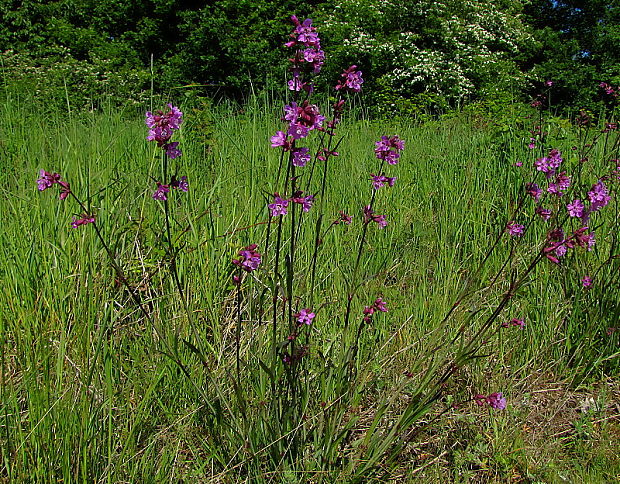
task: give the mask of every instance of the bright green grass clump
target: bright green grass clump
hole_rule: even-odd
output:
[[[280,446],[267,438],[279,424],[261,413],[270,383],[260,372],[259,360],[269,357],[267,316],[261,311],[261,282],[253,283],[254,297],[244,301],[242,357],[246,365],[240,390],[234,383],[236,313],[231,260],[243,246],[264,241],[268,220],[266,206],[278,165],[278,152],[269,147],[269,138],[280,128],[277,111],[250,103],[241,114],[228,106],[187,110],[179,141],[184,153],[170,168],[189,179],[190,192],[173,199],[172,232],[180,248],[176,263],[191,313],[189,318],[166,268],[162,205],[151,198],[160,169],[140,113],[120,112],[41,116],[17,100],[0,105],[1,212],[0,257],[0,412],[1,478],[19,481],[96,481],[160,482],[167,479],[212,481],[324,479],[328,483],[364,467],[366,449],[343,447],[340,460],[322,461],[300,450],[297,466],[265,468],[265,454],[277,462]],[[416,126],[405,120],[371,121],[352,117],[343,123],[339,157],[329,160],[330,179],[323,209],[328,226],[341,209],[354,216],[354,223],[329,230],[321,246],[313,296],[317,310],[306,370],[314,375],[307,415],[321,415],[321,400],[332,395],[327,371],[344,340],[342,321],[351,274],[350,269],[360,237],[361,211],[371,194],[369,175],[375,169],[374,142],[383,135],[397,134],[408,143],[400,164],[393,167],[398,183],[382,192],[375,211],[386,215],[389,227],[369,233],[362,261],[363,282],[355,300],[357,321],[363,307],[380,294],[391,309],[363,332],[359,348],[360,374],[368,393],[349,408],[345,421],[359,421],[359,448],[377,402],[393,391],[392,412],[411,396],[402,384],[403,372],[421,380],[426,370],[449,360],[464,334],[470,334],[493,309],[525,260],[533,255],[546,230],[535,226],[527,235],[532,248],[514,257],[491,290],[487,287],[505,263],[513,242],[505,239],[482,268],[484,257],[505,226],[526,181],[533,158],[522,138],[475,126],[464,117]],[[617,371],[617,334],[606,335],[619,316],[618,290],[601,301],[584,298],[578,278],[568,281],[554,264],[540,263],[496,322],[525,317],[526,328],[506,330],[488,344],[487,358],[461,372],[446,391],[455,402],[469,400],[474,392],[504,391],[510,402],[512,386],[503,377],[525,378],[542,368],[562,372],[563,378]],[[91,210],[131,284],[138,288],[153,320],[146,321],[111,268],[105,251],[88,227],[69,228],[77,207],[35,187],[39,168],[61,173]],[[615,236],[600,233],[597,249],[581,262],[584,275],[614,251]],[[309,222],[300,229],[300,245],[312,246],[314,224]],[[571,132],[553,139],[568,155],[577,135]],[[299,271],[310,270],[312,251],[299,252]],[[619,268],[615,259],[597,275],[604,281]],[[231,404],[241,390],[246,396],[244,411]],[[326,417],[322,431],[337,434],[340,428]],[[201,351],[206,360],[201,363],[183,339]],[[308,293],[308,277],[299,277],[300,293]],[[461,303],[448,320],[443,321],[457,300]]]

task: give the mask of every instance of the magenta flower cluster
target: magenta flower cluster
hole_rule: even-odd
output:
[[[384,228],[389,224],[386,220],[384,215],[379,215],[375,214],[370,205],[366,205],[363,209],[364,224],[368,224],[372,221],[378,224],[380,228]]]
[[[395,177],[388,177],[382,174],[378,175],[371,173],[370,177],[371,176],[373,188],[377,190],[387,184],[390,187],[394,186],[395,182],[397,178]]]
[[[343,79],[338,81],[334,89],[338,91],[340,90],[357,93],[361,91],[361,86],[364,81],[362,77],[362,72],[357,70],[357,66],[352,64],[348,69],[344,70],[341,76]]]
[[[233,259],[232,263],[236,265],[245,271],[249,273],[257,269],[261,262],[261,254],[256,251],[257,244],[252,244],[238,251],[239,259]]]
[[[186,176],[182,176],[178,179],[174,175],[170,184],[163,184],[156,181],[157,187],[155,191],[152,196],[153,199],[160,201],[166,201],[171,188],[179,190],[184,192],[188,192],[189,188]]]
[[[587,205],[580,199],[575,199],[566,205],[566,210],[570,218],[580,218],[583,224],[587,224],[591,214],[598,211],[608,205],[611,200],[611,197],[608,189],[602,180],[598,180],[587,193],[589,204]]]
[[[506,400],[503,396],[502,392],[496,392],[490,394],[487,396],[480,394],[474,396],[474,400],[478,406],[484,406],[486,405],[491,408],[501,410],[505,409],[507,404]]]
[[[268,205],[268,208],[272,217],[284,215],[288,214],[288,207],[290,202],[301,205],[304,212],[308,212],[312,206],[314,201],[314,196],[312,195],[303,196],[303,191],[296,191],[293,196],[289,199],[282,198],[278,193],[274,193],[274,201]]]
[[[56,184],[59,185],[60,189],[59,200],[65,200],[71,192],[70,187],[68,182],[61,180],[61,176],[57,173],[50,173],[42,169],[40,171],[40,177],[37,181],[38,189],[39,191],[43,191],[51,187]]]
[[[377,298],[371,306],[366,306],[363,311],[363,318],[364,322],[369,323],[372,321],[372,317],[376,311],[383,312],[389,312],[385,302],[381,298]]]
[[[398,136],[386,137],[388,136],[382,136],[381,140],[375,143],[376,146],[375,151],[377,158],[387,162],[389,164],[394,165],[398,163],[400,156],[400,152],[404,150],[404,141],[400,140]]]
[[[156,141],[158,146],[161,147],[169,158],[177,158],[182,154],[178,147],[178,142],[169,142],[172,136],[174,131],[179,129],[182,122],[183,113],[176,107],[169,103],[168,106],[171,111],[164,113],[161,109],[153,113],[151,111],[146,112],[145,123],[150,130],[146,139],[150,141]]]
[[[515,237],[520,237],[523,235],[524,231],[524,225],[511,221],[506,225],[506,229],[505,230],[510,236]]]
[[[539,158],[535,161],[535,168],[539,171],[544,172],[547,178],[551,178],[562,163],[563,159],[559,150],[555,149],[551,149],[547,156]]]
[[[589,251],[592,250],[595,244],[595,238],[594,233],[589,233],[589,228],[585,226],[575,230],[571,236],[565,237],[564,232],[561,228],[557,228],[551,231],[547,234],[547,240],[543,252],[544,256],[549,260],[555,264],[559,263],[559,259],[565,255],[569,249],[573,249],[577,247],[584,248]]]
[[[619,93],[618,88],[614,89],[611,85],[606,82],[600,82],[599,86],[607,95],[615,97],[618,97]]]
[[[311,311],[311,309],[305,308],[294,314],[296,321],[301,325],[311,325],[315,317],[315,313]]]
[[[291,40],[284,45],[287,47],[294,47],[297,49],[291,61],[294,65],[291,69],[292,75],[292,79],[288,81],[289,90],[296,91],[304,90],[308,92],[312,92],[312,86],[302,79],[302,69],[306,66],[315,74],[319,73],[324,62],[325,56],[324,52],[321,48],[320,41],[316,28],[312,26],[312,19],[306,19],[302,22],[294,15],[290,17],[294,25],[294,29],[290,35]]]
[[[282,120],[289,123],[286,133],[282,131],[278,131],[275,135],[271,137],[271,147],[281,147],[286,151],[293,150],[293,159],[295,166],[304,166],[310,159],[308,148],[292,148],[294,140],[302,139],[307,137],[310,131],[315,130],[321,130],[325,117],[321,115],[317,106],[312,104],[305,100],[300,106],[294,101],[284,107],[284,115]]]
[[[84,214],[79,217],[73,217],[72,220],[71,227],[73,228],[77,228],[77,227],[95,222],[95,217],[92,215]]]
[[[514,318],[509,321],[505,321],[501,323],[501,326],[505,328],[512,327],[520,327],[518,328],[523,329],[525,328],[525,324],[524,319],[523,319]]]

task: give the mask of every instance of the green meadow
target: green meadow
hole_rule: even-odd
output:
[[[84,112],[50,111],[26,98],[7,93],[0,107],[1,213],[0,250],[0,482],[612,482],[620,478],[618,448],[620,313],[617,179],[609,178],[611,203],[591,216],[597,245],[590,251],[575,247],[556,265],[540,255],[552,223],[578,228],[559,213],[548,223],[534,215],[535,203],[525,195],[524,186],[537,175],[533,163],[551,148],[559,149],[581,199],[618,156],[617,132],[601,133],[602,123],[581,129],[571,119],[544,119],[545,143],[531,151],[527,146],[537,114],[533,109],[513,105],[501,119],[474,112],[457,114],[421,124],[409,118],[371,119],[360,109],[346,110],[336,135],[339,156],[296,170],[298,186],[317,197],[310,212],[297,211],[295,225],[269,217],[267,206],[283,184],[279,149],[270,148],[270,137],[283,128],[281,103],[253,97],[245,105],[179,104],[185,119],[175,138],[184,155],[168,162],[169,173],[188,177],[189,192],[172,191],[166,206],[151,197],[162,175],[159,149],[147,140],[143,112],[166,104]],[[398,135],[406,144],[399,163],[387,167],[396,184],[376,191],[372,208],[389,222],[384,229],[363,220],[362,209],[374,195],[369,175],[380,171],[374,145],[383,135]],[[71,198],[60,202],[57,189],[36,190],[40,169],[59,173],[96,219],[96,226],[71,227],[71,219],[83,212]],[[312,307],[317,316],[298,336],[305,355],[290,366],[280,358],[290,331],[287,310]],[[232,279],[239,250],[255,242],[262,264],[237,286]],[[503,411],[475,404],[474,396],[501,392],[508,403]],[[365,324],[362,310],[380,296],[389,308]],[[522,237],[508,237],[504,227],[513,219],[527,227]],[[352,224],[334,224],[341,210],[352,216]],[[524,320],[525,328],[501,326],[515,318]],[[581,280],[592,276],[593,286],[584,289]],[[317,136],[309,138],[310,148],[318,148]],[[350,323],[344,323],[350,298]]]

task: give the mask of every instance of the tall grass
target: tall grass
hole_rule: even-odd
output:
[[[298,370],[307,373],[302,415],[286,420],[287,408],[274,405],[273,382],[287,374],[270,375],[269,289],[258,278],[251,282],[253,296],[242,299],[239,313],[232,261],[240,247],[264,239],[269,223],[266,206],[280,158],[267,142],[279,127],[277,109],[254,100],[243,107],[215,106],[186,110],[186,122],[180,133],[184,156],[171,162],[171,170],[189,178],[190,192],[171,201],[171,235],[180,249],[175,261],[191,313],[189,318],[168,275],[163,208],[151,198],[159,168],[153,147],[146,143],[143,118],[131,111],[39,116],[31,105],[9,96],[0,107],[1,198],[0,273],[3,290],[0,296],[0,437],[3,479],[19,481],[41,480],[158,482],[165,480],[353,480],[390,471],[378,465],[391,451],[382,442],[404,446],[415,436],[427,403],[437,397],[417,390],[447,364],[496,306],[534,248],[510,259],[514,269],[503,273],[490,290],[489,284],[505,263],[512,242],[504,238],[483,265],[487,251],[503,231],[527,180],[527,169],[513,164],[534,161],[519,134],[502,135],[463,116],[418,126],[405,119],[375,121],[352,116],[343,123],[340,157],[330,160],[331,177],[323,208],[327,225],[343,210],[354,215],[358,223],[328,230],[319,251],[316,283],[312,290],[318,316],[309,333],[310,353]],[[612,259],[594,279],[609,289],[585,294],[577,278],[567,279],[553,264],[539,264],[498,318],[498,338],[487,343],[477,364],[455,370],[455,378],[443,386],[436,411],[471,400],[472,394],[503,390],[510,400],[511,385],[502,382],[501,375],[524,377],[544,367],[576,378],[616,372],[618,333],[606,334],[619,318],[618,259]],[[360,242],[361,209],[370,195],[368,175],[376,167],[372,143],[386,133],[397,133],[408,145],[397,170],[398,184],[382,193],[381,209],[390,221],[385,230],[371,230],[365,241],[361,285],[354,303],[357,314],[380,293],[391,309],[361,330],[355,374],[349,377],[342,350],[354,342],[342,324],[355,250]],[[61,172],[97,217],[97,223],[129,281],[149,309],[150,321],[138,308],[108,262],[106,252],[92,231],[68,227],[76,207],[36,190],[35,178],[40,168]],[[604,235],[583,264],[584,272],[617,252],[616,235]],[[578,143],[577,130],[556,128],[548,138],[566,154]],[[314,224],[309,221],[300,228],[298,244],[314,247]],[[526,329],[499,330],[499,322],[517,316],[526,318]],[[312,268],[311,252],[301,252],[297,264],[302,274]],[[532,246],[544,238],[544,229],[535,226],[525,236]],[[235,377],[235,344],[240,345],[241,383]],[[600,142],[589,159],[605,162]],[[306,443],[290,461],[285,457],[299,441]],[[616,200],[605,217],[618,223]],[[391,425],[400,418],[412,424],[404,428]]]

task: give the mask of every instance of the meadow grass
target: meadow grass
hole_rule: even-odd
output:
[[[239,306],[231,261],[241,247],[264,241],[269,222],[266,206],[273,192],[280,154],[269,147],[269,139],[281,126],[278,110],[253,99],[244,106],[198,106],[187,110],[179,138],[184,155],[170,164],[171,171],[188,176],[190,192],[171,199],[172,233],[179,251],[175,259],[189,311],[185,310],[168,270],[162,205],[150,197],[161,175],[157,149],[147,143],[143,116],[135,111],[73,114],[39,113],[28,100],[10,96],[0,107],[0,154],[2,161],[0,293],[0,412],[1,478],[10,481],[205,482],[414,480],[465,481],[471,478],[554,482],[564,478],[605,482],[619,476],[620,468],[611,441],[620,427],[608,410],[617,404],[617,360],[619,332],[606,332],[619,323],[618,259],[611,260],[596,276],[609,290],[585,293],[576,276],[617,252],[615,233],[600,234],[596,250],[583,260],[571,259],[570,277],[549,262],[538,264],[494,324],[497,328],[476,360],[457,369],[441,388],[441,397],[425,410],[424,384],[450,363],[499,302],[545,235],[545,227],[531,226],[514,256],[508,256],[515,241],[504,237],[486,262],[485,256],[504,229],[527,180],[533,158],[520,133],[504,133],[464,116],[418,125],[406,119],[371,120],[358,113],[345,115],[338,157],[330,160],[330,176],[323,208],[325,228],[342,210],[354,216],[354,224],[330,228],[318,250],[315,286],[310,288],[312,250],[299,250],[294,283],[301,298],[312,297],[317,316],[308,334],[309,353],[300,369],[306,376],[299,391],[301,413],[292,419],[274,394],[275,381],[291,376],[284,370],[270,375],[270,300],[268,282],[252,278]],[[400,164],[394,167],[395,186],[382,191],[375,210],[390,221],[384,230],[369,226],[354,304],[357,325],[363,308],[380,295],[391,309],[362,329],[356,362],[345,360],[355,338],[342,324],[360,234],[361,210],[370,197],[369,173],[377,168],[373,142],[386,134],[397,134],[408,143]],[[148,309],[148,318],[139,310],[108,261],[106,252],[89,227],[69,228],[77,206],[36,190],[36,176],[41,168],[61,173],[89,208],[127,278]],[[509,401],[506,412],[485,412],[470,401],[474,394],[502,391]],[[549,139],[566,154],[579,142],[576,129],[559,123],[550,126]],[[533,401],[547,391],[561,398],[545,401],[541,439],[522,429],[538,417]],[[298,232],[299,247],[313,247],[315,219],[311,213]],[[235,377],[238,307],[242,308],[240,339],[241,379]],[[398,444],[399,454],[382,468],[383,441]],[[527,327],[499,329],[499,322],[523,316]],[[554,438],[563,447],[537,454],[541,441]],[[613,199],[607,219],[617,234],[618,204]],[[554,426],[553,411],[570,410],[571,417]],[[581,397],[595,395],[596,402],[580,412]],[[406,429],[391,425],[409,411]]]

